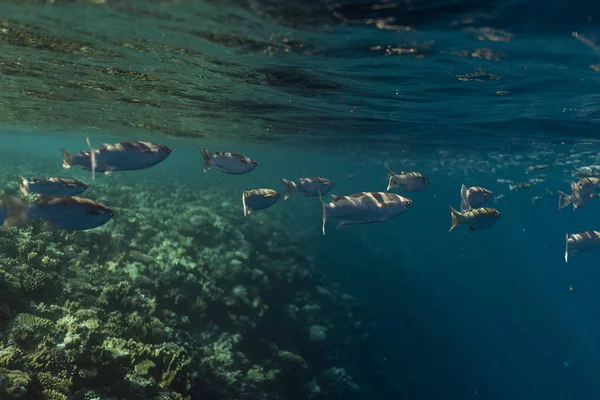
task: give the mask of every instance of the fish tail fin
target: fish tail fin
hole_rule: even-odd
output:
[[[462,184],[461,189],[461,201],[460,210],[464,212],[465,211],[467,211],[470,207],[470,205],[468,199],[468,190],[464,184]]]
[[[8,228],[21,225],[27,222],[29,213],[30,205],[23,200],[15,196],[5,195],[0,195],[0,200],[6,211],[6,216],[2,226],[5,228]]]
[[[61,151],[63,156],[63,168],[67,169],[71,167],[73,164],[73,154],[69,153],[69,152],[62,148],[61,147]]]
[[[286,200],[290,197],[291,193],[295,192],[297,188],[295,182],[282,178],[282,181],[284,185],[284,200]]]
[[[389,175],[388,184],[386,191],[387,191],[391,190],[389,189],[395,186],[393,180],[395,174],[391,169],[386,167],[386,169]]]
[[[571,203],[571,196],[561,191],[557,190],[559,197],[558,209],[561,209],[567,206]]]
[[[462,222],[462,215],[461,213],[450,206],[451,215],[452,219],[451,226],[449,230],[449,232],[451,231]]]
[[[212,158],[212,154],[204,148],[200,148],[200,151],[203,157],[203,171],[205,172],[211,167],[213,163]]]
[[[19,175],[18,177],[19,181],[19,186],[20,190],[24,197],[27,197],[29,193],[29,183],[23,176]]]
[[[325,226],[327,219],[326,203],[323,201],[321,192],[319,189],[319,198],[321,203],[322,209],[322,232],[324,236],[325,234]]]
[[[509,190],[512,191],[516,189],[516,185],[514,184],[509,184]]]
[[[97,165],[96,156],[94,150],[91,145],[89,138],[90,137],[86,137],[86,141],[90,150],[90,160],[92,172],[92,179],[95,180],[95,172]]]
[[[567,234],[565,234],[565,252],[564,254],[565,262],[568,263],[568,244],[569,235]]]
[[[243,212],[244,216],[247,216],[249,213],[247,209],[247,206],[245,201],[246,197],[246,192],[245,190],[242,194],[242,196]]]

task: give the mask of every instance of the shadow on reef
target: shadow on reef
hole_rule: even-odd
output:
[[[297,239],[288,236],[274,209],[271,218],[243,218],[237,208],[221,201],[228,189],[222,187],[201,195],[172,179],[164,179],[160,188],[149,191],[144,183],[122,176],[119,185],[105,185],[100,179],[89,195],[95,198],[109,198],[119,213],[108,225],[94,231],[73,233],[49,231],[39,225],[0,232],[0,393],[3,399],[195,399],[199,400],[258,399],[402,399],[401,389],[392,381],[375,396],[368,391],[368,379],[385,373],[375,368],[380,352],[369,328],[361,321],[358,300],[342,292],[320,272]],[[366,364],[372,368],[370,375],[365,373]]]

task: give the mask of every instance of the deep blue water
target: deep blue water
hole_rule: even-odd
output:
[[[329,220],[325,237],[320,232],[321,211],[318,199],[297,196],[255,216],[262,219],[279,218],[287,233],[298,231],[303,249],[330,278],[362,302],[366,321],[372,321],[381,350],[379,365],[405,387],[407,400],[600,399],[600,252],[579,253],[564,263],[565,234],[600,228],[600,199],[581,210],[557,209],[557,190],[568,191],[573,168],[600,163],[598,137],[600,72],[599,5],[581,1],[445,1],[323,2],[132,2],[107,1],[105,5],[2,2],[0,9],[10,24],[23,21],[26,30],[79,40],[97,47],[93,55],[59,46],[0,36],[5,52],[0,58],[3,135],[0,150],[4,157],[37,158],[49,168],[39,173],[62,174],[59,148],[84,149],[86,134],[96,142],[143,139],[163,143],[174,148],[168,162],[138,176],[152,186],[159,179],[178,179],[201,194],[215,186],[231,188],[230,202],[237,207],[241,190],[257,187],[281,188],[280,179],[319,175],[335,181],[335,195],[386,189],[386,168],[424,172],[432,183],[423,193],[395,192],[414,200],[406,214],[385,223],[335,229],[335,222]],[[450,206],[459,207],[461,184],[483,186],[506,197],[488,204],[501,212],[500,220],[492,229],[470,232],[462,225],[450,233]],[[257,171],[243,178],[201,173],[198,146],[251,155],[260,162]],[[546,181],[524,190],[511,190],[497,178],[525,181],[544,173]],[[526,175],[525,167],[549,163],[547,170]],[[100,73],[109,67],[121,73]]]

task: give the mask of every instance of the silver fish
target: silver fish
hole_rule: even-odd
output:
[[[571,182],[571,196],[561,191],[557,191],[559,195],[559,200],[558,209],[562,209],[572,203],[574,209],[582,208],[589,203],[589,201],[596,197],[594,192],[600,188],[600,178],[586,177],[581,179],[577,182]]]
[[[600,246],[600,231],[586,231],[581,233],[573,234],[566,234],[565,237],[566,244],[565,245],[565,252],[564,254],[565,262],[568,262],[569,252],[571,250],[571,255],[575,255],[578,252],[589,251],[594,249]]]
[[[571,182],[572,193],[575,194],[570,195],[557,189],[557,192],[559,197],[558,208],[559,210],[569,205],[569,204],[573,204],[573,209],[582,208],[586,204],[586,199],[581,197],[579,194],[576,183]]]
[[[252,171],[257,167],[257,162],[247,157],[237,154],[226,152],[218,152],[210,153],[204,148],[200,148],[203,158],[203,171],[206,172],[212,165],[216,165],[222,173],[225,173],[238,175],[247,173]]]
[[[41,220],[45,222],[53,229],[78,230],[84,230],[96,228],[107,223],[114,215],[114,211],[102,204],[89,199],[78,197],[41,197],[36,202],[28,203],[19,198],[11,196],[3,195],[2,200],[6,210],[6,217],[3,225],[7,227],[21,225],[25,223]]]
[[[87,152],[81,151],[79,154],[72,154],[61,148],[63,155],[63,168],[69,168],[76,165],[82,165],[84,170],[91,170],[93,180],[96,171],[109,174],[115,171],[136,170],[148,168],[157,164],[166,159],[171,152],[169,147],[148,142],[124,142],[113,144],[102,144],[100,148],[96,150],[92,148],[88,138],[86,139],[91,151]]]
[[[388,191],[392,188],[399,186],[402,186],[406,191],[419,192],[425,189],[430,182],[427,177],[420,173],[416,172],[406,172],[402,171],[398,174],[394,173],[391,169],[387,168],[388,173],[389,177],[388,185],[386,190]]]
[[[548,165],[535,165],[526,168],[526,172],[527,174],[531,172],[542,170],[548,168]]]
[[[497,178],[497,182],[501,184],[507,184],[507,185],[515,183],[511,180],[501,178]]]
[[[544,183],[546,181],[545,178],[546,177],[540,176],[539,177],[535,177],[530,179],[527,183],[532,185]]]
[[[396,194],[385,192],[361,192],[352,195],[335,197],[333,201],[329,203],[324,203],[321,197],[322,209],[322,231],[325,236],[325,224],[328,218],[339,219],[339,223],[337,228],[348,225],[361,224],[367,224],[381,222],[394,218],[405,212],[412,204],[411,200]]]
[[[252,212],[250,211],[256,211],[268,208],[275,204],[280,197],[280,193],[274,190],[270,189],[255,189],[243,192],[242,197],[244,216],[246,216]]]
[[[460,212],[450,206],[452,221],[449,231],[451,231],[457,226],[461,224],[469,224],[469,231],[477,229],[484,229],[491,228],[496,223],[500,216],[500,214],[496,209],[490,208],[485,208],[469,209],[468,211]]]
[[[285,179],[281,179],[284,185],[284,200],[288,199],[293,192],[301,192],[305,196],[317,196],[326,194],[332,189],[334,185],[332,181],[328,179],[320,177],[311,177],[307,178],[302,178],[298,181],[293,181]]]
[[[593,177],[585,177],[580,179],[577,183],[577,187],[580,193],[580,195],[584,197],[594,192],[600,188],[600,179]]]
[[[88,187],[88,185],[77,180],[64,178],[32,178],[28,180],[21,176],[19,176],[19,182],[20,190],[25,198],[30,193],[34,193],[41,196],[56,197],[75,196],[85,191]]]
[[[599,176],[600,174],[600,166],[598,165],[588,165],[590,166],[585,166],[577,169],[573,171],[573,175],[576,176],[586,177]]]
[[[482,187],[474,186],[467,189],[464,183],[461,187],[461,204],[460,208],[463,212],[468,210],[472,208],[478,208],[485,204],[493,195],[491,191]]]
[[[516,190],[528,189],[532,187],[532,184],[527,182],[516,182],[518,183],[511,184],[510,183],[509,188],[511,191]]]

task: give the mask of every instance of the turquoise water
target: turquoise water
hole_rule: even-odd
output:
[[[35,222],[0,232],[0,399],[318,399],[593,399],[599,396],[598,256],[595,251],[576,254],[564,263],[565,235],[599,228],[597,198],[581,209],[557,209],[559,190],[570,193],[569,182],[598,173],[597,163],[598,9],[590,4],[551,2],[329,2],[224,1],[70,2],[0,2],[0,116],[0,175],[5,195],[20,196],[17,176],[74,178],[91,185],[82,195],[112,208],[116,214],[105,226],[72,233]],[[422,192],[391,191],[413,200],[404,214],[383,223],[336,228],[337,221],[329,220],[325,236],[321,233],[322,209],[319,198],[297,194],[244,218],[241,192],[262,187],[284,192],[281,180],[322,175],[336,183],[330,194],[342,196],[365,191],[386,191],[387,169],[422,172],[432,183]],[[86,136],[93,145],[143,139],[171,147],[169,158],[149,169],[92,175],[78,167],[63,170],[61,150],[87,151]],[[461,185],[486,187],[495,195],[486,205],[500,211],[500,219],[491,229],[470,231],[463,224],[450,232],[450,207],[459,208]],[[221,174],[216,167],[204,173],[199,147],[242,154],[259,162],[256,170],[244,175]],[[532,185],[513,191],[505,180]],[[547,168],[527,173],[527,167],[544,164]]]

